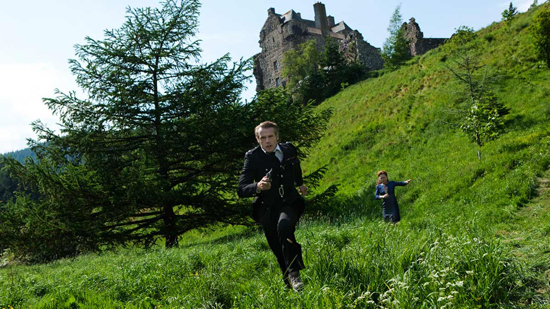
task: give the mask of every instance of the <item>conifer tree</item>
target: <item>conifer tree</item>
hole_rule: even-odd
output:
[[[509,7],[509,8],[503,11],[502,14],[502,21],[509,22],[517,15],[517,7],[514,7],[512,2],[510,2]]]
[[[390,35],[383,44],[382,55],[384,62],[384,67],[391,69],[395,69],[411,58],[409,43],[405,37],[405,32],[401,12],[400,14],[401,5],[398,5],[392,15],[388,29]]]

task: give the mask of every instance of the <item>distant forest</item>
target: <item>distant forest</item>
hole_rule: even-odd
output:
[[[1,159],[2,156],[8,157],[12,157],[23,164],[25,160],[28,156],[36,160],[36,155],[30,148],[26,148],[21,150],[10,152],[0,155],[0,211],[3,204],[12,198],[13,198],[13,193],[17,188],[18,184],[16,180],[12,178],[9,172],[3,169],[4,168],[4,164]]]
[[[18,161],[22,163],[24,163],[25,158],[30,157],[33,159],[36,159],[36,155],[30,148],[26,148],[26,149],[19,150],[2,154],[4,156],[8,157],[12,157]]]

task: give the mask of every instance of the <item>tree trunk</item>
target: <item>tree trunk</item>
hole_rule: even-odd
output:
[[[177,218],[171,206],[164,206],[164,215],[165,233],[164,232],[165,239],[165,248],[173,248],[178,247],[178,235],[173,231],[176,231],[175,225],[176,225]]]

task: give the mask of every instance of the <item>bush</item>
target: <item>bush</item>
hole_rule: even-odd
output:
[[[550,69],[550,6],[546,5],[545,7],[540,10],[534,18],[531,26],[531,30],[533,38],[533,41],[538,59],[546,62],[547,65]]]

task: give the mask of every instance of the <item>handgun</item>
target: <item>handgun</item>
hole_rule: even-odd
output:
[[[272,170],[274,169],[270,169],[266,174],[266,176],[269,180],[271,183],[272,179]]]

